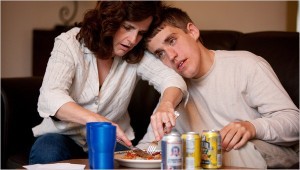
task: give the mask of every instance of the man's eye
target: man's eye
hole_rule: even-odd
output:
[[[165,52],[163,51],[159,52],[155,55],[160,59],[163,59],[165,56]]]
[[[174,45],[176,43],[176,39],[175,38],[171,38],[173,39],[170,39],[169,43],[170,45]]]

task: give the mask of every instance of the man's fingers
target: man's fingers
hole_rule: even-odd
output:
[[[222,134],[225,136],[222,136],[222,147],[225,149],[229,148],[228,147],[228,146],[232,140],[234,136],[236,133],[236,131],[231,130],[229,131],[225,134]]]
[[[227,134],[230,130],[230,128],[228,125],[226,126],[220,130],[220,134],[222,139],[223,142]]]
[[[234,150],[239,149],[243,146],[248,142],[248,139],[244,137],[235,145],[234,145],[233,149],[236,149]]]
[[[225,151],[230,151],[241,139],[242,138],[242,134],[238,132],[233,135],[235,136],[233,136],[225,149],[227,150]]]

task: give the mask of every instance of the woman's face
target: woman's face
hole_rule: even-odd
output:
[[[150,25],[152,21],[152,16],[149,16],[148,18],[142,21],[136,22],[128,21],[124,21],[119,28],[113,38],[113,42],[114,56],[122,57],[123,56],[137,45],[143,37],[143,35],[147,32]]]

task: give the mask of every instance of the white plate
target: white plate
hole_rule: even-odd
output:
[[[127,151],[121,151],[119,152],[115,152],[114,157],[115,161],[117,161],[119,165],[132,168],[160,168],[161,166],[161,160],[152,160],[134,159],[122,159],[122,158]]]

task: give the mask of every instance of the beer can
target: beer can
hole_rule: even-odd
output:
[[[181,137],[183,141],[183,165],[184,169],[196,169],[200,168],[201,161],[200,152],[200,137],[199,133],[193,132],[188,132],[184,134]]]
[[[161,152],[162,156],[161,169],[182,169],[182,141],[181,137],[179,133],[175,131],[172,131],[171,133],[164,135],[164,136],[161,143]]]
[[[219,131],[215,130],[203,130],[201,137],[201,167],[204,168],[221,168],[222,166],[222,155],[221,140],[221,136]]]

